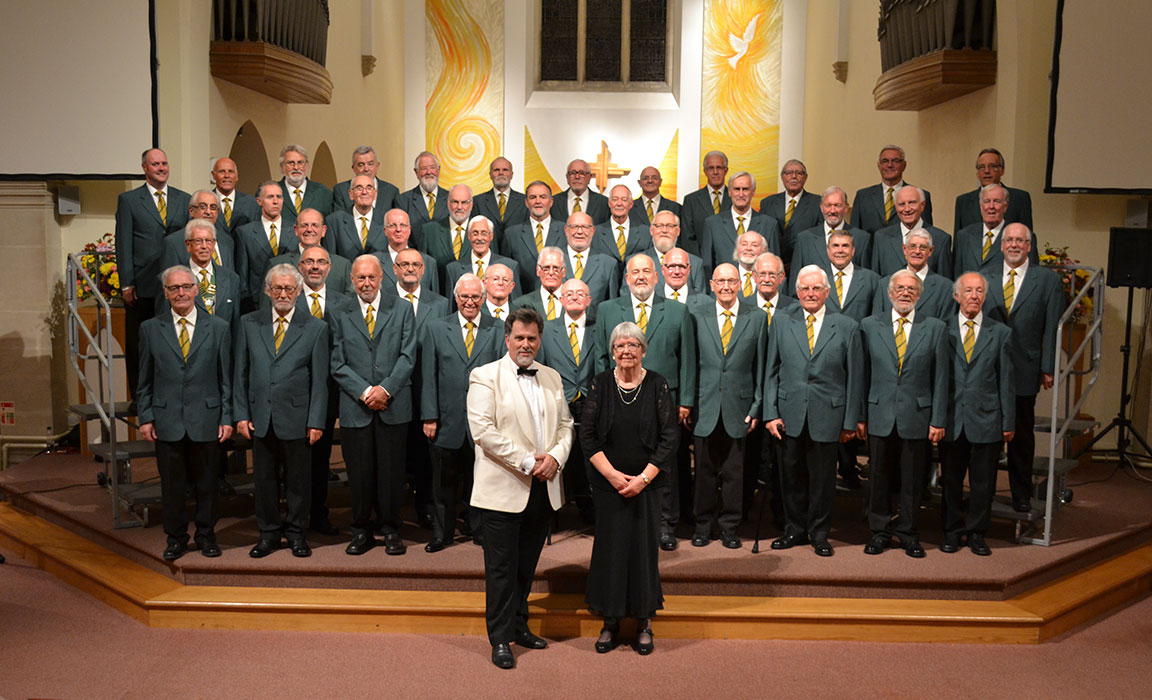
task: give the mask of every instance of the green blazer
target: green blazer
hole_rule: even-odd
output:
[[[370,337],[357,300],[346,312],[333,314],[329,324],[332,334],[331,373],[340,388],[340,422],[343,427],[356,428],[369,426],[376,412],[384,424],[395,425],[409,422],[412,418],[411,379],[416,360],[417,346],[414,317],[410,303],[393,295],[379,293],[378,298],[379,311],[376,316],[373,333]],[[370,409],[359,399],[364,390],[378,384],[392,397],[387,408],[379,413]]]
[[[1015,382],[1015,393],[1019,396],[1035,396],[1039,390],[1042,373],[1055,373],[1056,341],[1056,327],[1065,308],[1062,277],[1053,270],[1030,264],[1023,283],[1017,286],[1011,313],[1006,313],[1002,283],[1002,268],[988,271],[988,290],[983,310],[986,315],[1008,325],[1012,330],[1010,346]]]
[[[726,354],[723,349],[717,317],[717,306],[714,301],[709,304],[700,304],[693,312],[696,327],[698,376],[695,423],[693,433],[696,437],[707,437],[721,427],[732,439],[747,436],[749,426],[743,421],[748,415],[757,418],[762,414],[763,371],[767,341],[766,315],[753,305],[739,304]]]
[[[714,214],[709,188],[705,186],[685,196],[681,211],[681,235],[677,245],[688,252],[703,257],[703,241],[705,234],[706,220]],[[726,186],[722,186],[723,195],[721,199],[721,212],[731,208],[732,203]]]
[[[327,231],[322,243],[330,253],[338,254],[350,260],[364,253],[382,251],[389,245],[384,231],[384,219],[386,211],[377,210],[373,211],[368,234],[366,247],[361,244],[359,221],[355,218],[355,214],[342,210],[336,211],[326,218]]]
[[[601,253],[597,253],[590,247],[585,253],[581,280],[588,286],[592,305],[597,305],[604,300],[616,297],[619,293],[619,268],[615,259]],[[575,277],[574,261],[569,257],[567,246],[563,245],[566,281]]]
[[[903,250],[903,235],[900,221],[894,225],[878,230],[873,235],[872,247],[873,259],[869,267],[883,277],[907,267],[907,263]],[[947,276],[953,268],[953,241],[948,233],[938,228],[926,225],[926,220],[924,227],[931,237],[934,250],[927,263],[932,271]]]
[[[380,212],[381,216],[389,210],[396,207],[396,200],[400,194],[398,188],[394,185],[377,177],[375,184],[377,192],[375,203],[375,211]],[[350,189],[351,179],[337,183],[333,188],[331,213],[340,211],[351,212],[354,206],[350,197]]]
[[[903,366],[899,372],[891,312],[867,317],[861,323],[869,380],[866,418],[869,435],[886,436],[894,433],[905,439],[927,439],[929,427],[946,427],[951,363],[946,328],[943,321],[916,313],[908,338]]]
[[[954,238],[954,254],[952,278],[956,279],[962,274],[968,272],[979,272],[983,274],[989,271],[1000,272],[1004,262],[1001,244],[1003,228],[1000,233],[995,236],[987,260],[983,258],[984,235],[987,229],[978,219],[976,223],[956,231]],[[1033,231],[1030,235],[1031,247],[1028,258],[1032,265],[1039,265],[1038,244],[1036,235]],[[1005,225],[1011,222],[1006,217]]]
[[[697,385],[696,334],[695,324],[685,305],[653,294],[650,298],[651,308],[648,318],[646,336],[648,347],[642,363],[645,368],[660,374],[665,378],[679,406],[694,406]],[[596,375],[613,367],[608,341],[612,332],[619,323],[626,321],[635,322],[635,310],[630,307],[632,296],[627,293],[619,297],[602,302],[597,308]]]
[[[830,312],[834,312],[847,315],[859,322],[873,313],[873,306],[876,295],[881,293],[880,280],[879,276],[871,270],[854,265],[852,280],[845,295],[843,306],[837,300],[835,290],[835,271],[829,260],[822,266],[829,278],[830,292],[826,304]],[[795,269],[794,275],[798,273],[800,269]]]
[[[915,307],[917,316],[924,314],[947,322],[958,314],[958,308],[954,299],[952,281],[942,274],[938,274],[929,270],[924,281],[922,293]],[[890,275],[878,281],[873,304],[873,313],[888,313],[892,307],[888,292]]]
[[[458,313],[427,321],[420,342],[421,398],[421,420],[438,420],[437,433],[431,444],[447,449],[461,448],[469,439],[466,400],[470,373],[474,369],[499,359],[506,351],[502,322],[482,315],[478,316],[480,325],[475,334],[472,355],[468,355],[460,329]]]
[[[166,205],[167,215],[166,220],[161,220],[156,204],[146,184],[118,196],[115,218],[115,237],[117,268],[121,287],[135,287],[137,296],[148,298],[162,297],[159,278],[165,235],[183,230],[188,220],[189,194],[170,186],[168,187]]]
[[[720,214],[709,217],[706,221],[700,242],[702,258],[708,277],[717,265],[727,262],[733,262],[733,254],[737,241],[737,229],[731,215],[731,207],[721,210]],[[747,212],[748,221],[744,231],[759,233],[764,240],[768,251],[777,255],[781,253],[780,231],[774,218],[756,211],[751,207]]]
[[[496,251],[517,261],[520,269],[520,277],[517,281],[517,288],[525,293],[541,288],[536,272],[538,255],[535,244],[535,220],[511,225],[505,229]],[[556,246],[563,249],[566,245],[563,223],[556,220],[550,220],[548,228],[542,231],[544,246]]]
[[[954,231],[959,231],[970,225],[977,224],[982,224],[982,217],[978,198],[983,188],[978,187],[974,190],[957,196],[955,204]],[[1029,229],[1033,229],[1032,210],[1030,195],[1027,191],[1005,186],[1009,193],[1009,204],[1004,218],[1007,223],[1023,222]]]
[[[232,338],[228,323],[198,310],[196,326],[192,333],[188,358],[183,358],[171,314],[159,315],[141,323],[139,337],[139,378],[136,395],[139,424],[153,423],[157,439],[173,443],[186,438],[198,442],[215,442],[221,425],[231,425]]]
[[[397,195],[394,207],[402,209],[408,213],[413,232],[419,231],[426,224],[430,222],[428,215],[426,195],[418,184],[410,190],[404,191]],[[447,205],[449,190],[438,186],[437,190],[432,220],[438,223],[448,223],[449,213]]]
[[[828,269],[830,266],[823,222],[814,227],[798,232],[794,241],[790,264],[790,269],[794,277],[806,265],[815,264]],[[871,269],[872,259],[872,234],[862,229],[850,228],[846,229],[852,234],[855,248],[853,263],[856,267]],[[794,287],[788,290],[788,294],[795,295]]]
[[[1015,398],[1011,341],[1012,330],[985,314],[969,362],[965,356],[963,345],[963,335],[966,330],[961,327],[957,313],[948,324],[949,351],[952,363],[945,441],[955,441],[962,434],[972,443],[1001,443],[1003,438],[1002,433],[1015,430]]]
[[[244,225],[236,230],[236,250],[237,272],[241,281],[243,294],[254,307],[259,305],[259,297],[263,295],[264,285],[264,276],[270,267],[273,256],[261,219]],[[281,225],[277,227],[277,257],[285,251],[299,252],[299,242],[291,225],[282,216]]]
[[[275,327],[272,309],[262,309],[242,316],[235,342],[233,392],[233,418],[236,422],[251,420],[256,437],[265,437],[271,427],[279,439],[296,440],[307,438],[307,428],[324,429],[328,403],[329,351],[329,334],[327,324],[296,307],[291,323],[287,326],[279,351],[274,348]]]
[[[161,271],[173,265],[187,265],[190,258],[185,242],[183,230],[165,236],[164,247],[160,267]],[[234,241],[232,235],[222,225],[222,219],[217,222],[216,231],[217,247],[222,266],[234,272],[236,271],[236,259]]]
[[[570,403],[576,399],[578,395],[587,396],[594,375],[597,352],[596,344],[597,340],[596,327],[592,319],[587,317],[578,364],[572,353],[572,348],[562,311],[553,321],[546,321],[538,361],[556,370],[561,377],[566,400]]]
[[[838,442],[842,430],[855,430],[857,423],[863,420],[863,396],[866,383],[866,369],[858,323],[849,316],[827,312],[812,352],[809,351],[803,307],[797,305],[774,315],[770,330],[764,376],[763,402],[765,422],[782,418],[787,436],[799,438],[806,424],[812,441],[828,443]]]
[[[331,190],[324,185],[309,178],[306,181],[306,188],[302,198],[301,211],[310,208],[315,209],[320,212],[322,216],[326,217],[332,213],[333,199]],[[283,177],[279,182],[283,192],[283,204],[281,216],[287,227],[291,229],[295,223],[297,214],[291,187]]]

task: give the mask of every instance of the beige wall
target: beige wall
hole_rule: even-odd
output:
[[[973,163],[980,148],[991,146],[1002,150],[1008,163],[1004,182],[1031,192],[1039,245],[1070,246],[1071,255],[1092,266],[1106,264],[1108,228],[1124,224],[1125,196],[1044,194],[1048,108],[1056,0],[1024,0],[998,3],[998,70],[997,85],[920,112],[876,112],[872,92],[880,73],[876,3],[848,2],[851,30],[847,84],[836,81],[832,73],[835,15],[840,4],[834,0],[819,0],[809,4],[804,157],[810,176],[807,189],[818,192],[835,183],[850,192],[879,181],[875,163],[879,148],[888,142],[902,145],[908,153],[907,179],[932,191],[935,224],[952,233],[955,196],[977,187]],[[1109,290],[1102,357],[1104,373],[1084,409],[1105,423],[1115,415],[1118,405],[1125,290]],[[1050,415],[1050,393],[1043,393],[1036,413]],[[1137,406],[1146,406],[1149,375],[1145,373]],[[1138,408],[1138,426],[1147,429],[1146,408]],[[1112,69],[1101,66],[1101,75]]]

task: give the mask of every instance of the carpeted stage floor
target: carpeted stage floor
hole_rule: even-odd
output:
[[[840,492],[831,540],[837,552],[830,560],[817,557],[808,546],[775,553],[763,541],[760,554],[750,553],[756,518],[742,526],[743,549],[727,551],[718,541],[700,549],[682,539],[678,551],[661,553],[661,574],[666,594],[973,599],[1000,600],[1130,548],[1152,537],[1152,485],[1104,463],[1071,472],[1074,501],[1056,514],[1053,547],[1014,544],[1013,522],[996,520],[989,535],[992,557],[977,557],[964,549],[952,556],[940,552],[938,504],[921,510],[921,538],[929,555],[923,560],[912,560],[896,549],[874,557],[862,553],[869,534],[862,518],[864,491]],[[0,489],[16,505],[184,584],[479,591],[483,589],[482,552],[469,541],[458,537],[457,544],[433,555],[422,551],[431,534],[414,525],[410,507],[403,535],[410,548],[405,556],[388,557],[381,547],[357,558],[343,553],[349,536],[309,536],[315,553],[310,559],[295,559],[286,549],[259,561],[246,554],[257,538],[250,498],[242,496],[226,501],[217,534],[225,554],[212,561],[193,552],[172,565],[160,559],[165,537],[159,525],[145,528],[113,529],[110,495],[94,483],[100,465],[81,455],[43,455],[0,473]],[[571,506],[559,514],[558,527],[539,564],[536,589],[556,593],[582,593],[592,541],[591,529],[583,526]],[[347,525],[346,487],[333,485],[330,500],[336,525]],[[154,463],[136,459],[132,466],[136,482],[155,477]],[[765,517],[764,540],[779,535]],[[691,536],[691,528],[681,527],[680,537]]]

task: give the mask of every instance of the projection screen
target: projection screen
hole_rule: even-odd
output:
[[[155,53],[153,10],[150,0],[15,0],[0,2],[0,60],[6,71],[4,96],[0,104],[0,179],[126,179],[142,177],[139,153],[156,142],[155,76],[152,66]]]
[[[1063,0],[1058,5],[1052,74],[1046,192],[1127,193],[1152,194],[1152,140],[1148,133],[1152,103],[1152,50],[1149,46],[1149,29],[1152,25],[1152,2],[1101,2],[1097,0]]]

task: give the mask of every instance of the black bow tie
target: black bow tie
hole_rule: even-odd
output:
[[[535,377],[538,371],[537,369],[517,368],[517,376],[526,376]]]

